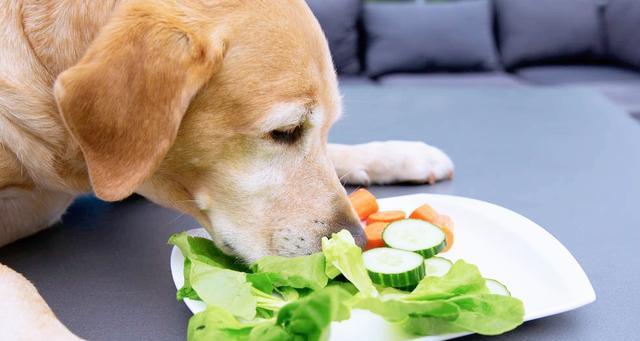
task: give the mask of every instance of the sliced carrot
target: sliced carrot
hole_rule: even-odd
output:
[[[361,220],[365,220],[370,215],[378,211],[379,207],[376,199],[374,195],[365,189],[358,189],[350,194],[349,198],[353,207]]]
[[[453,221],[449,216],[445,215],[439,215],[437,219],[434,224],[442,230],[446,237],[446,245],[445,249],[441,252],[447,252],[452,246],[454,242],[454,225]]]
[[[410,214],[410,218],[414,219],[418,219],[426,221],[430,223],[435,224],[436,220],[437,220],[439,215],[432,207],[427,204],[423,204],[417,208]]]
[[[406,213],[402,211],[380,211],[370,215],[367,219],[367,224],[370,224],[378,222],[383,222],[388,223],[406,218]]]
[[[381,222],[374,222],[376,223],[368,224],[365,228],[365,232],[367,239],[367,243],[365,249],[366,250],[374,248],[382,247],[386,246],[382,238],[382,234],[384,230],[389,223]]]

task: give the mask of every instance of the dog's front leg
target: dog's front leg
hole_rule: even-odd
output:
[[[74,198],[70,194],[44,189],[35,185],[12,152],[0,145],[0,247],[21,238],[28,236],[48,227],[59,219]]]
[[[43,340],[68,341],[80,339],[69,331],[56,317],[34,286],[24,277],[6,266],[0,264],[0,311],[0,340]]]
[[[356,185],[386,184],[404,182],[434,184],[436,181],[453,178],[454,165],[448,156],[439,149],[421,142],[399,141],[386,141],[354,145],[328,144],[328,153],[342,182],[347,184]]]

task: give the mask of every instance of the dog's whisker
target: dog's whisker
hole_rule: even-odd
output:
[[[339,180],[344,186],[345,184],[346,183],[342,183],[343,179],[351,174],[354,170],[353,169],[349,171],[342,175],[339,179]]]
[[[166,224],[169,225],[175,223],[177,221],[184,216],[185,216],[185,213],[182,213],[180,214],[174,218],[169,222]]]

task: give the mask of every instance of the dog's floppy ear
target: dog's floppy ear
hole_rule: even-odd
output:
[[[57,78],[54,89],[55,97],[65,125],[82,150],[94,191],[101,199],[113,201],[127,197],[147,178],[155,171],[174,141],[183,116],[192,98],[211,77],[215,69],[221,62],[224,51],[224,43],[208,36],[200,37],[174,13],[143,5],[126,7],[100,32],[78,64],[65,71]]]

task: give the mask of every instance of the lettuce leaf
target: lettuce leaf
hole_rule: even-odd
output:
[[[347,291],[338,287],[331,287],[316,291],[301,299],[286,305],[280,309],[277,318],[256,320],[248,322],[239,322],[228,310],[215,306],[209,306],[206,310],[195,315],[189,321],[187,336],[188,341],[221,340],[257,341],[270,340],[274,341],[305,340],[314,341],[327,339],[328,333],[328,328],[331,322],[348,319],[350,315],[350,309],[345,303],[351,296]]]
[[[333,234],[331,240],[323,236],[322,243],[322,249],[326,262],[325,272],[328,277],[333,279],[341,274],[351,282],[359,291],[363,295],[376,297],[378,293],[372,282],[364,265],[362,254],[362,250],[356,245],[354,240],[350,233],[346,230],[341,231]]]
[[[175,296],[179,300],[186,298],[197,300],[202,300],[192,286],[190,276],[192,262],[196,261],[223,269],[227,269],[245,272],[250,270],[236,258],[225,254],[215,246],[215,245],[210,239],[189,236],[186,231],[171,236],[168,243],[174,245],[180,249],[185,258],[183,274],[184,278],[184,283]]]
[[[523,323],[524,307],[521,301],[512,297],[488,294],[464,296],[451,299],[450,302],[456,305],[459,309],[459,316],[455,320],[449,321],[427,317],[419,317],[413,316],[408,318],[403,324],[404,329],[411,333],[422,335],[437,335],[445,333],[450,333],[466,331],[471,331],[485,335],[498,335],[513,329]]]
[[[196,292],[192,287],[190,281],[190,276],[191,262],[189,258],[185,258],[184,261],[183,273],[184,283],[182,287],[178,291],[176,294],[176,300],[182,300],[186,298],[196,300],[202,300],[198,296]]]
[[[332,321],[341,321],[350,318],[350,308],[345,303],[352,297],[347,291],[339,287],[334,286],[317,291],[301,299],[288,304],[279,311],[276,323],[281,326],[294,340],[308,340],[310,341],[326,339],[328,332],[328,327]]]
[[[278,288],[277,284],[284,283],[286,278],[277,273],[249,273],[246,278],[255,288],[263,292],[270,294]]]
[[[263,276],[257,279],[264,285],[268,282],[275,288],[285,286],[295,288],[309,288],[315,290],[319,290],[327,285],[328,278],[325,272],[325,258],[322,253],[317,253],[312,255],[289,258],[278,256],[267,256],[260,259],[251,266],[253,272]]]
[[[454,325],[463,329],[485,335],[497,335],[513,329],[523,323],[524,312],[524,306],[520,300],[510,296],[506,296],[489,294],[482,294],[478,295],[466,295],[450,299],[449,301],[458,306],[460,313],[457,319],[451,322]]]
[[[376,314],[381,316],[390,322],[401,322],[407,319],[408,316],[421,316],[436,317],[447,320],[453,320],[459,317],[459,309],[453,304],[444,300],[432,301],[410,301],[399,298],[384,299],[383,297],[365,297],[355,300],[353,307],[368,310]]]
[[[456,262],[447,274],[441,277],[425,277],[412,292],[378,286],[372,283],[364,266],[362,252],[348,232],[344,230],[322,241],[322,253],[293,258],[270,256],[262,258],[248,268],[236,259],[226,255],[216,248],[212,241],[203,238],[191,237],[184,233],[172,236],[169,242],[180,248],[185,256],[184,285],[178,292],[177,298],[202,299],[209,306],[206,310],[193,316],[189,323],[188,340],[317,340],[326,340],[330,322],[349,318],[351,308],[366,309],[402,326],[408,332],[419,335],[431,335],[467,331],[488,335],[496,335],[510,330],[523,323],[524,305],[516,298],[490,294],[478,267],[460,260]]]
[[[201,299],[209,305],[217,306],[224,309],[233,315],[248,320],[253,319],[256,315],[257,302],[252,292],[252,285],[246,281],[246,273],[220,268],[196,261],[192,261],[190,275],[190,279],[191,285]]]
[[[462,261],[457,261],[446,275],[439,277],[425,277],[411,293],[385,289],[379,297],[362,297],[356,296],[353,304],[354,308],[366,309],[379,315],[391,322],[400,322],[406,331],[420,335],[434,335],[465,331],[469,331],[485,335],[497,335],[513,329],[523,322],[524,310],[522,302],[514,297],[488,294],[490,293],[477,267]]]
[[[441,277],[431,276],[424,277],[410,295],[408,299],[421,300],[446,299],[452,297],[465,294],[477,294],[490,293],[485,284],[485,281],[477,267],[462,260],[458,260],[451,268],[448,273]]]
[[[181,251],[185,258],[188,258],[192,261],[197,261],[221,268],[244,272],[249,272],[249,268],[237,258],[226,254],[216,247],[214,243],[210,240],[205,238],[189,236],[186,231],[172,235],[167,243],[177,246]]]
[[[249,336],[256,325],[250,324],[242,324],[227,310],[217,306],[208,306],[207,309],[192,316],[188,323],[187,332],[187,338],[189,341],[208,340],[249,340]]]

